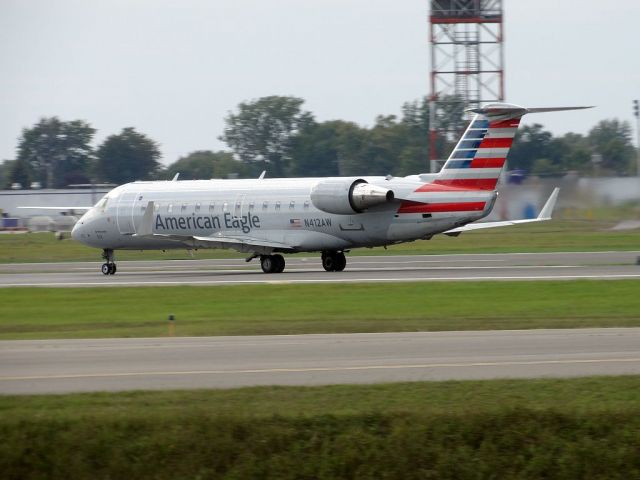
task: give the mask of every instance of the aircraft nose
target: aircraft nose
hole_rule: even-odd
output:
[[[76,241],[81,242],[81,233],[84,227],[84,222],[82,218],[78,220],[72,229],[71,234],[72,239]]]
[[[76,222],[76,223],[72,229],[71,234],[72,239],[78,242],[79,236],[80,220]]]

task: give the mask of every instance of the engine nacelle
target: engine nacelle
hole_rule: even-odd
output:
[[[346,214],[361,213],[369,208],[389,202],[394,199],[394,192],[388,189],[369,184],[364,179],[358,178],[337,178],[335,179],[328,179],[321,181],[312,188],[311,193],[311,200],[315,207],[327,213],[340,214]]]

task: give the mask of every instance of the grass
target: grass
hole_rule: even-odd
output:
[[[391,246],[386,250],[382,248],[352,250],[351,255],[435,254],[454,253],[472,253],[578,251],[639,250],[638,231],[613,231],[607,230],[615,223],[611,220],[553,220],[555,221],[465,233],[455,238],[439,235],[428,241],[419,241]],[[45,233],[29,234],[0,235],[0,263],[42,262],[61,261],[100,261],[100,250],[87,247],[69,239],[56,240],[53,234]],[[165,253],[158,251],[117,251],[117,260],[136,260],[181,259],[191,258],[185,250],[172,250]],[[244,256],[234,251],[222,250],[199,250],[196,254],[196,258],[236,258]],[[316,254],[303,254],[307,256]]]
[[[359,386],[302,387],[265,387],[217,391],[130,392],[53,396],[0,396],[0,470],[4,479],[199,478],[323,479],[396,478],[410,479],[437,478],[639,478],[640,472],[640,376],[583,378],[567,380],[516,380],[412,383]]]
[[[181,336],[410,331],[640,326],[640,299],[637,280],[602,281],[578,280],[558,282],[463,282],[338,285],[256,285],[201,287],[186,286],[92,289],[74,288],[18,288],[0,289],[0,339],[11,339],[125,337],[150,337],[167,335],[169,314],[175,315],[176,333]]]

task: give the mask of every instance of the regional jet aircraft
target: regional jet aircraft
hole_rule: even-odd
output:
[[[284,253],[321,252],[322,266],[327,271],[342,271],[346,265],[345,253],[354,248],[382,246],[430,238],[437,234],[457,235],[464,231],[549,220],[559,191],[554,191],[537,218],[502,222],[471,223],[489,215],[497,198],[496,186],[521,118],[528,113],[568,110],[589,107],[527,108],[501,102],[469,110],[476,114],[440,172],[399,177],[353,177],[270,179],[264,178],[244,180],[138,181],[114,188],[83,215],[72,231],[72,237],[83,244],[103,249],[102,274],[116,274],[114,251],[119,250],[226,248],[249,254],[247,261],[258,257],[264,273],[281,273],[285,267]]]

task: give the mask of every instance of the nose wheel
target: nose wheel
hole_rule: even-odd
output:
[[[346,258],[343,252],[327,251],[323,252],[321,257],[323,268],[327,271],[343,271],[346,266]]]
[[[104,249],[103,251],[102,258],[107,261],[101,266],[101,270],[104,275],[113,275],[116,273],[117,269],[115,261],[114,251],[111,249]]]

